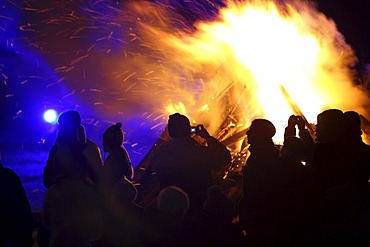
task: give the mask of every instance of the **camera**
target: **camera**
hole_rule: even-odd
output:
[[[190,129],[190,133],[192,134],[196,134],[197,130],[197,127],[195,126],[191,126]]]

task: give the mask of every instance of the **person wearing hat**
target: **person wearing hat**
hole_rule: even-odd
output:
[[[95,189],[98,183],[98,177],[101,172],[97,172],[99,166],[102,167],[102,161],[99,148],[96,144],[87,138],[84,126],[81,123],[81,119],[79,113],[73,110],[68,110],[60,115],[58,120],[59,126],[59,130],[57,138],[49,154],[48,160],[43,172],[43,180],[44,184],[47,189],[42,210],[42,215],[44,230],[50,234],[47,240],[50,246],[87,246],[100,237],[102,229],[102,221],[98,201],[98,196]]]
[[[204,201],[206,199],[208,187],[212,185],[212,170],[219,169],[228,164],[231,160],[231,156],[229,150],[215,138],[210,135],[203,125],[196,126],[196,135],[207,141],[207,146],[202,145],[193,138],[190,129],[190,122],[187,117],[178,113],[169,116],[167,128],[169,136],[169,140],[156,147],[153,155],[150,161],[150,165],[155,171],[159,180],[160,188],[162,189],[172,185],[177,186],[183,190],[188,194],[190,202],[189,214],[200,212]]]
[[[72,110],[68,110],[60,114],[58,121],[59,124],[58,133],[55,143],[51,149],[49,155],[46,165],[43,172],[43,183],[47,189],[64,177],[71,177],[84,180],[91,185],[96,185],[100,180],[102,165],[102,159],[100,149],[96,143],[86,137],[86,132],[84,127],[81,123],[81,118],[79,112]]]
[[[343,136],[341,132],[341,125],[344,116],[342,111],[338,109],[328,109],[317,115],[316,136],[316,141],[313,152],[313,176],[318,190],[317,193],[322,194],[332,187],[338,186],[342,184],[343,180],[346,175],[341,168],[345,166],[341,157],[341,147],[340,143]]]
[[[316,133],[316,142],[325,143],[333,142],[338,140],[340,137],[340,126],[341,120],[343,116],[343,112],[341,110],[337,109],[327,109],[329,110],[325,110],[319,114],[318,114],[317,118]]]
[[[327,184],[327,188],[320,202],[320,212],[324,219],[324,224],[321,225],[322,233],[329,243],[337,244],[337,246],[345,244],[356,246],[370,246],[370,182],[370,146],[363,142],[362,138],[361,117],[356,111],[345,111],[342,116],[336,124],[339,131],[339,141],[332,143],[333,152],[326,161],[330,166],[325,181],[329,180],[330,184]],[[327,165],[322,162],[321,165]]]
[[[279,150],[272,141],[272,138],[276,132],[274,125],[267,119],[254,119],[246,133],[249,145],[248,149],[250,153],[242,172],[242,186],[243,188],[242,197],[239,203],[239,214],[241,227],[246,230],[248,238],[252,247],[259,242],[261,246],[268,245],[272,241],[274,222],[274,199],[275,179],[274,174],[276,170],[279,159]]]
[[[134,177],[134,171],[127,151],[123,146],[124,137],[124,133],[121,128],[123,123],[117,122],[116,124],[109,127],[103,134],[103,151],[109,153],[108,157],[105,159],[103,169],[104,184],[110,188],[114,183],[123,177],[125,177],[129,180],[132,181]]]
[[[121,121],[108,127],[104,132],[102,136],[103,151],[109,154],[103,162],[102,175],[102,182],[99,188],[99,192],[104,225],[103,233],[100,240],[98,241],[99,245],[110,246],[130,246],[139,239],[137,226],[143,210],[140,206],[135,203],[137,192],[136,188],[132,182],[134,177],[134,173],[128,153],[123,146],[124,134]]]
[[[79,113],[73,110],[68,110],[60,115],[58,121],[59,125],[58,130],[58,135],[54,144],[50,151],[46,166],[44,167],[43,178],[44,186],[48,189],[53,185],[58,183],[65,178],[70,178],[83,180],[89,176],[87,167],[87,163],[82,152],[86,143],[86,139],[84,127],[81,124],[81,119]],[[89,181],[91,181],[90,177]]]

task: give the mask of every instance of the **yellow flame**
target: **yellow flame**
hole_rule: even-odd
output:
[[[142,22],[142,40],[156,55],[161,62],[160,69],[163,82],[160,87],[167,87],[168,97],[164,97],[163,106],[168,114],[179,112],[186,114],[194,121],[205,124],[210,133],[215,134],[223,127],[232,125],[240,130],[248,127],[254,118],[266,118],[273,122],[278,131],[273,140],[281,143],[285,126],[290,115],[295,114],[280,89],[282,85],[310,123],[315,123],[317,114],[328,108],[338,108],[342,110],[354,110],[366,115],[361,103],[368,101],[367,95],[353,84],[351,67],[357,61],[353,51],[336,28],[335,23],[316,10],[313,6],[301,2],[297,5],[293,2],[279,5],[272,1],[250,1],[241,3],[228,2],[227,7],[221,9],[217,21],[196,23],[194,32],[178,29],[169,25],[168,16],[162,11],[153,11],[153,8],[136,8],[141,11],[150,9],[151,23]],[[230,118],[230,122],[224,123],[226,118]],[[157,96],[156,101],[160,101]]]

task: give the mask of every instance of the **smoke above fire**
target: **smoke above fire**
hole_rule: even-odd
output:
[[[146,2],[130,6],[138,18],[138,27],[141,46],[145,48],[147,56],[141,61],[143,68],[153,71],[161,79],[155,80],[146,79],[133,87],[144,88],[150,96],[145,98],[167,115],[177,112],[185,113],[195,124],[203,123],[214,136],[227,128],[230,134],[247,127],[254,118],[266,118],[272,121],[277,128],[276,142],[282,142],[284,128],[290,115],[299,113],[303,113],[310,123],[315,123],[317,114],[326,109],[333,108],[344,110],[354,110],[366,115],[363,107],[370,101],[365,91],[354,85],[353,67],[356,62],[356,55],[336,27],[335,22],[316,10],[314,5],[301,2],[247,1],[229,2],[219,12],[217,17],[210,21],[196,21],[191,28],[185,28],[184,21],[178,16],[170,12],[166,5],[157,5]]]

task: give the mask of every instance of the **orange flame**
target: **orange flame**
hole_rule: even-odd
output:
[[[161,66],[156,69],[161,71],[161,82],[147,90],[157,90],[155,101],[164,110],[163,115],[181,112],[190,117],[193,122],[203,123],[214,136],[223,128],[231,126],[239,131],[248,127],[253,119],[259,117],[266,118],[273,122],[277,130],[274,142],[281,142],[288,117],[294,113],[280,89],[282,85],[310,123],[315,123],[317,114],[327,108],[338,108],[344,110],[354,110],[366,115],[362,106],[364,102],[368,102],[368,97],[364,91],[354,86],[351,68],[356,63],[356,58],[351,48],[336,28],[335,23],[316,10],[312,5],[292,2],[279,5],[271,1],[254,1],[234,3],[230,1],[225,8],[221,9],[217,21],[195,23],[195,30],[180,29],[170,25],[174,17],[159,6],[136,6],[136,10],[147,19],[141,22],[141,36],[142,46],[149,49]]]

